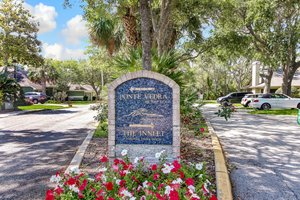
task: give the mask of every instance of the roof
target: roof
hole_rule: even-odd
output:
[[[69,88],[69,90],[76,91],[89,91],[93,92],[94,91],[92,87],[89,85],[72,84],[71,84]]]
[[[34,90],[38,90],[40,91],[42,90],[42,86],[40,84],[32,82],[28,77],[27,75],[27,71],[24,70],[19,68],[17,71],[17,80],[21,87],[30,87],[34,89]],[[9,76],[9,77],[13,78],[13,71],[15,71],[11,68],[8,68]],[[4,67],[0,67],[0,71],[4,70]]]
[[[278,88],[282,86],[283,81],[282,79],[283,75],[282,71],[277,71],[279,72],[275,72],[274,71],[273,76],[271,80],[271,88]],[[294,76],[292,82],[292,86],[299,87],[300,87],[300,72],[298,71],[297,71]],[[266,83],[261,83],[261,84],[254,86],[248,87],[251,88],[264,88],[265,84]]]
[[[42,90],[42,86],[40,84],[32,82],[27,76],[28,72],[27,70],[22,69],[22,67],[18,67],[17,72],[17,80],[21,87],[31,87],[35,90],[41,91]],[[89,85],[82,84],[84,85],[78,84],[70,84],[70,86],[69,90],[76,91],[83,91],[92,92],[94,91],[92,87]],[[14,69],[12,68],[8,68],[9,76],[12,77],[13,77],[13,73]],[[47,82],[46,85],[48,87],[56,87],[55,84]],[[4,67],[0,67],[0,71],[4,71]]]

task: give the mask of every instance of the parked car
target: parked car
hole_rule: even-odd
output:
[[[240,103],[243,97],[247,94],[252,94],[252,92],[234,92],[222,97],[219,97],[217,100],[218,103],[228,102],[233,103]]]
[[[254,108],[260,109],[267,110],[274,108],[296,108],[300,109],[300,98],[292,98],[286,95],[282,94],[275,94],[269,93],[267,94],[263,94],[261,97],[253,98],[251,103],[250,106]]]
[[[31,100],[34,104],[41,103],[43,104],[44,103],[47,101],[47,96],[39,92],[26,92],[25,94],[25,98]]]
[[[264,94],[260,94],[261,93],[257,94],[247,94],[243,97],[241,101],[241,105],[243,105],[245,107],[249,107],[250,104],[252,99],[255,98],[260,97]]]

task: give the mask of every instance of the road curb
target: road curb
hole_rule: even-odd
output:
[[[79,169],[80,165],[82,161],[86,150],[91,140],[92,139],[96,129],[97,128],[90,130],[88,134],[83,142],[78,149],[72,160],[69,165],[65,171],[65,173],[67,173],[71,171],[73,169]]]
[[[222,147],[219,141],[218,137],[215,133],[214,129],[209,121],[206,121],[208,128],[209,131],[211,135],[212,142],[215,160],[215,171],[216,175],[217,193],[218,200],[233,200],[232,189],[228,171],[226,164],[225,158]]]

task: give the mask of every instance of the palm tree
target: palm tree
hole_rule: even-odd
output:
[[[123,36],[123,32],[121,27],[117,22],[107,18],[101,17],[98,20],[91,24],[90,25],[90,37],[92,41],[92,42],[98,46],[103,46],[107,49],[110,56],[119,49],[122,43]]]
[[[34,82],[37,83],[41,84],[42,88],[42,93],[45,94],[46,94],[46,84],[49,83],[55,83],[58,77],[58,75],[57,71],[53,65],[51,65],[51,60],[45,60],[47,61],[40,65],[40,67],[34,67],[30,68],[30,70],[28,74],[29,79]]]

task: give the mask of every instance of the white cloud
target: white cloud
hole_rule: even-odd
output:
[[[76,16],[72,18],[67,22],[67,26],[66,28],[62,30],[62,33],[68,43],[71,44],[75,45],[80,44],[80,41],[88,36],[88,33],[86,25],[86,21],[84,21],[82,16],[80,15],[76,15]]]
[[[63,60],[76,59],[74,60],[83,59],[87,57],[84,54],[84,50],[82,49],[72,49],[66,48],[60,44],[54,43],[56,44],[52,44],[44,43],[43,44],[42,50],[44,57],[49,58],[53,58],[59,60]]]
[[[33,16],[38,23],[39,21],[39,33],[43,33],[48,32],[56,28],[56,21],[55,19],[57,16],[58,15],[55,9],[55,7],[51,6],[44,5],[43,3],[40,3],[34,6],[34,7],[26,3],[24,3],[25,8],[27,8]]]

